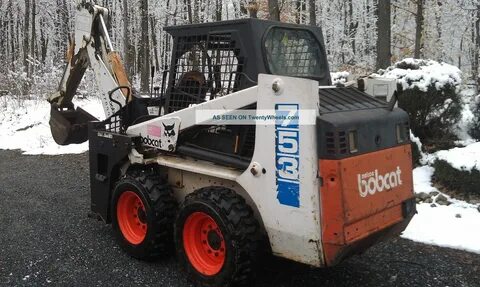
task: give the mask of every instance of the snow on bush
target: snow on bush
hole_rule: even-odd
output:
[[[459,147],[448,150],[437,151],[436,155],[437,159],[445,161],[449,163],[453,167],[459,170],[468,171],[475,169],[480,170],[480,141],[469,145],[465,147],[457,148]]]
[[[451,147],[458,138],[455,129],[460,118],[462,107],[462,102],[460,98],[461,71],[456,67],[451,65],[430,60],[423,60],[407,58],[384,70],[380,70],[378,77],[397,78],[399,107],[403,108],[409,115],[411,123],[411,128],[414,134],[420,138],[424,144],[430,148],[438,149]]]
[[[340,84],[344,84],[347,82],[350,75],[350,73],[345,71],[341,72],[332,72],[331,74],[332,84],[335,85]]]
[[[473,138],[477,140],[480,140],[480,95],[471,95],[471,98],[473,98],[471,105],[470,110],[471,115],[467,115],[472,118],[470,119],[468,123],[468,134]],[[474,89],[471,90],[475,91]]]
[[[410,140],[412,144],[412,157],[414,165],[419,165],[424,163],[426,155],[423,153],[422,144],[419,138],[417,137],[410,131]]]
[[[399,85],[405,90],[417,88],[422,92],[426,92],[433,86],[436,90],[440,91],[452,86],[457,88],[462,82],[462,73],[460,69],[455,66],[445,63],[441,63],[431,60],[425,60],[419,59],[407,58],[380,72],[380,76],[388,78],[396,78]]]

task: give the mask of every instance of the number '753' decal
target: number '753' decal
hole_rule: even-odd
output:
[[[276,122],[275,125],[275,150],[276,172],[277,198],[280,204],[298,208],[300,205],[300,195],[299,172],[300,162],[299,154],[300,150],[299,143],[299,104],[276,104],[275,109]]]

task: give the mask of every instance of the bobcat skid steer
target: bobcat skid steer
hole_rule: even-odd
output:
[[[59,91],[51,96],[51,129],[54,138],[60,145],[90,141],[91,214],[111,225],[121,247],[134,258],[147,259],[164,256],[174,249],[184,273],[196,284],[204,286],[248,285],[258,268],[259,258],[267,253],[317,267],[332,266],[382,240],[397,235],[403,231],[416,211],[413,193],[411,154],[408,117],[404,111],[353,88],[332,87],[321,28],[252,19],[247,19],[164,28],[173,38],[170,68],[164,73],[164,84],[158,97],[142,97],[133,93],[118,55],[114,50],[105,26],[108,10],[83,0],[78,6],[74,41]],[[94,70],[107,119],[100,122],[81,109],[74,109],[71,101],[87,66]],[[243,119],[253,110],[254,122],[215,122],[215,119]],[[271,113],[274,121],[262,121]]]

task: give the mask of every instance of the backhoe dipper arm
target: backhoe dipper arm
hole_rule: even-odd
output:
[[[93,4],[89,1],[78,1],[75,26],[74,40],[70,42],[70,46],[67,55],[67,64],[57,92],[51,95],[48,100],[52,104],[50,124],[53,137],[58,144],[63,145],[87,141],[87,122],[96,119],[80,108],[74,109],[72,100],[87,68],[91,67],[94,73],[105,114],[108,118],[116,113],[126,102],[126,96],[131,93],[126,89],[118,90],[112,94],[112,98],[122,106],[114,103],[110,100],[108,93],[120,86],[130,86],[126,73],[118,53],[114,50],[104,21],[108,16],[108,10],[102,7]]]

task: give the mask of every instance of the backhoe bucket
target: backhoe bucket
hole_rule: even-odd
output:
[[[78,106],[76,110],[62,110],[52,105],[51,110],[51,115],[49,123],[50,125],[52,135],[56,143],[60,145],[79,144],[88,140],[88,122],[99,120]]]

